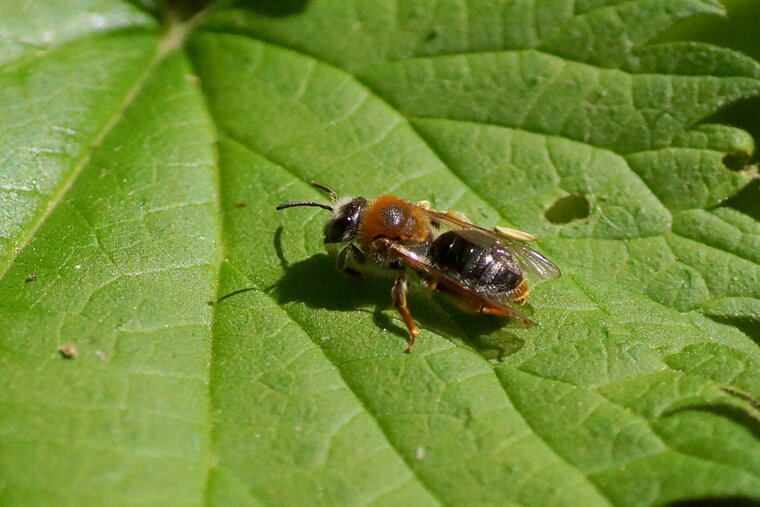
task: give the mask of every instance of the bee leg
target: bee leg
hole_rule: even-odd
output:
[[[523,316],[517,312],[505,307],[500,306],[496,306],[484,305],[479,311],[479,313],[490,315],[497,315],[495,316],[514,318],[521,321],[527,327],[531,327],[535,325],[535,322]]]
[[[360,279],[364,279],[362,273],[352,267],[351,264],[363,264],[365,261],[365,257],[362,251],[352,243],[343,248],[336,259],[336,266],[338,270],[349,276]]]
[[[521,306],[525,304],[525,301],[530,292],[527,283],[523,280],[516,289],[516,294],[512,297],[512,301],[516,304]]]
[[[408,353],[412,351],[416,336],[419,332],[414,322],[407,306],[406,294],[409,282],[405,274],[401,274],[395,281],[391,291],[392,300],[394,305],[398,311],[407,327],[410,335],[410,340],[405,352]]]
[[[424,288],[430,291],[435,291],[437,290],[437,286],[438,284],[436,280],[432,279],[421,278],[421,283]]]

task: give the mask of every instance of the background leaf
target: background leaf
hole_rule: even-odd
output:
[[[159,2],[98,0],[69,5],[51,1],[0,6],[0,136],[4,146],[0,177],[0,495],[6,504],[292,504],[659,504],[693,497],[760,497],[760,375],[760,226],[745,195],[754,176],[752,136],[732,124],[729,106],[760,92],[760,66],[748,56],[702,42],[681,42],[665,32],[683,19],[724,12],[717,0],[352,2],[344,0],[218,3],[194,12],[192,1],[165,12]],[[357,284],[339,277],[321,245],[322,210],[273,211],[279,202],[323,197],[306,183],[313,178],[346,193],[370,196],[390,192],[412,200],[429,199],[436,208],[464,210],[477,223],[510,225],[541,236],[540,248],[564,270],[562,279],[533,287],[529,310],[540,326],[527,330],[484,317],[463,315],[416,288],[409,303],[422,331],[414,354],[403,355],[406,335],[388,299],[389,279]],[[63,343],[75,344],[79,356],[67,361],[55,352]]]

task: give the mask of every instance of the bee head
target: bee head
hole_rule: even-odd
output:
[[[331,214],[324,227],[324,243],[342,243],[352,241],[356,236],[361,215],[365,208],[368,200],[360,196],[353,198],[345,198],[336,202]]]
[[[328,187],[312,181],[312,185],[327,192],[331,199],[331,205],[314,202],[294,202],[281,204],[275,208],[279,210],[291,207],[304,206],[320,207],[331,212],[330,216],[324,226],[324,243],[339,243],[348,242],[354,239],[357,233],[361,215],[367,203],[367,199],[360,197],[350,197],[338,199],[336,193]]]

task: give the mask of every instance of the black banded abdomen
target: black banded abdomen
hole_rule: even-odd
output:
[[[494,296],[507,293],[517,288],[523,278],[521,271],[511,254],[501,242],[477,230],[465,230],[461,231],[448,231],[441,234],[433,241],[428,252],[432,265],[444,273],[477,292]]]

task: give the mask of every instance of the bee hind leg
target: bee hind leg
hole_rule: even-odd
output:
[[[500,306],[485,305],[481,308],[479,313],[504,317],[514,318],[522,322],[527,327],[532,327],[536,323],[521,314],[506,307]]]
[[[512,297],[512,301],[516,304],[521,306],[525,304],[525,301],[529,294],[529,288],[524,279],[516,289],[515,293]]]
[[[339,253],[336,260],[336,265],[337,269],[345,274],[354,278],[362,279],[364,278],[361,272],[354,268],[358,263],[360,265],[364,263],[366,259],[362,251],[352,243],[350,243],[344,248]]]
[[[408,353],[412,351],[415,341],[415,337],[419,332],[413,320],[410,312],[407,306],[406,296],[409,282],[405,274],[401,274],[396,279],[392,288],[391,293],[392,300],[395,307],[401,316],[408,329],[410,336],[410,341],[404,352]]]

